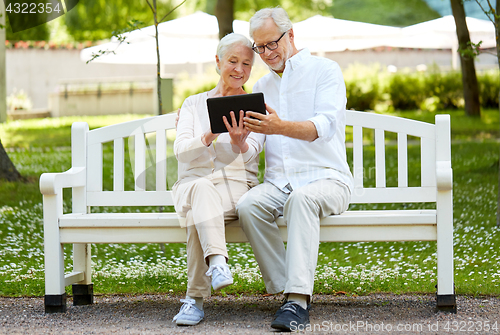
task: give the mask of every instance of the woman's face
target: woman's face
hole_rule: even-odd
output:
[[[246,82],[250,75],[254,53],[250,48],[241,44],[236,44],[228,49],[221,59],[216,56],[217,65],[220,70],[221,79],[223,83],[231,88],[241,88]]]

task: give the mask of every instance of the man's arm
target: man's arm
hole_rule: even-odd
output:
[[[248,111],[244,120],[244,124],[246,128],[253,132],[269,135],[275,134],[312,142],[318,138],[316,127],[312,121],[289,121],[281,120],[273,109],[266,104],[266,108],[269,114],[265,115],[255,112]],[[256,119],[250,118],[255,117]]]
[[[315,126],[313,122],[309,121],[282,121],[283,125],[282,130],[280,134],[289,137],[293,138],[307,141],[312,142],[318,138],[318,134]]]

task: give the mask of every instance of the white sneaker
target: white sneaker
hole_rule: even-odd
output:
[[[189,326],[198,324],[204,317],[204,312],[195,306],[195,299],[182,299],[179,301],[184,302],[182,306],[179,313],[173,318],[177,325]]]
[[[217,265],[212,265],[206,273],[206,275],[212,277],[211,283],[214,290],[218,290],[233,284],[232,274],[227,264],[215,264]]]

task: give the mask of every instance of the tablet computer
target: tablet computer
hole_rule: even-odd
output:
[[[265,115],[266,111],[263,93],[250,93],[252,94],[247,94],[210,98],[207,99],[207,104],[211,128],[213,134],[228,132],[222,117],[225,116],[231,125],[231,120],[230,111],[233,111],[237,122],[239,122],[239,118],[240,110],[247,111],[254,111]]]

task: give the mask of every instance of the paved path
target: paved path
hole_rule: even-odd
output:
[[[178,327],[171,320],[180,307],[179,298],[161,295],[141,295],[137,296],[95,296],[95,305],[75,307],[71,306],[69,299],[67,312],[58,314],[44,314],[43,298],[0,298],[0,334],[261,334],[274,332],[269,326],[275,311],[281,304],[282,295],[268,296],[214,296],[205,303],[206,319],[196,327]],[[434,312],[435,300],[434,295],[407,295],[373,294],[359,297],[316,295],[310,315],[311,324],[316,326],[305,330],[320,334],[500,334],[500,297],[458,297],[459,310],[457,314]]]

